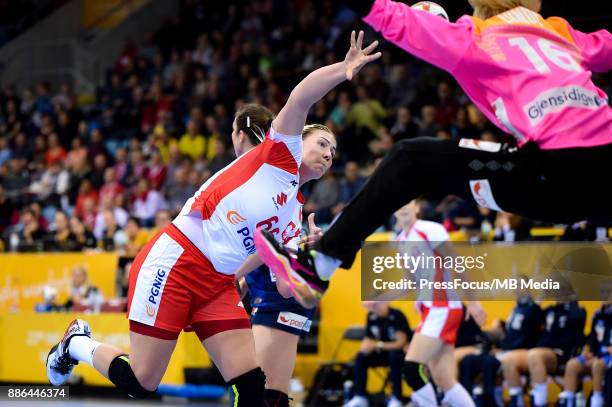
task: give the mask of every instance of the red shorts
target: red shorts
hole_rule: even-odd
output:
[[[130,322],[130,330],[137,333],[162,339],[176,339],[183,328],[191,326],[201,341],[217,333],[237,329],[250,329],[250,323],[234,284],[234,276],[217,272],[211,263],[193,244],[184,234],[171,224],[158,233],[137,255],[130,270],[128,301],[128,318]]]
[[[419,308],[421,315],[421,320],[416,330],[417,333],[426,336],[440,339],[446,343],[454,346],[456,339],[458,330],[464,315],[462,308],[436,307],[428,307],[421,304]]]

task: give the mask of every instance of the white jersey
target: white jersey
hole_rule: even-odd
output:
[[[248,255],[255,252],[253,234],[256,228],[261,227],[270,231],[285,245],[301,233],[301,210],[303,198],[299,192],[299,168],[302,156],[302,140],[300,136],[289,136],[280,134],[271,129],[262,143],[238,158],[203,184],[193,197],[188,200],[177,217],[173,220],[173,224],[210,260],[217,271],[226,274],[233,274],[242,264]]]
[[[408,253],[417,256],[423,256],[423,258],[432,258],[440,256],[436,249],[443,243],[449,241],[449,235],[445,228],[440,224],[435,222],[422,220],[417,220],[413,226],[408,230],[403,230],[396,234],[395,241],[422,242],[413,247],[414,253]],[[427,298],[427,300],[419,300],[419,304],[429,307],[437,307],[462,308],[462,304],[455,292],[450,290],[420,290],[418,298]],[[426,279],[429,281],[448,281],[450,272],[444,268],[434,267],[421,267],[413,274],[418,283],[419,279]]]

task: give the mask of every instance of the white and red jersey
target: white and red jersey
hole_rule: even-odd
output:
[[[282,135],[270,129],[266,139],[259,145],[238,158],[203,184],[193,197],[188,200],[173,223],[212,263],[216,271],[226,274],[233,274],[242,264],[248,255],[255,253],[253,234],[256,228],[261,227],[269,230],[276,236],[278,241],[286,244],[300,235],[302,217],[301,210],[303,198],[299,192],[299,168],[302,156],[302,141],[301,136]]]
[[[396,234],[395,241],[415,242],[415,245],[410,245],[411,252],[408,255],[425,258],[431,258],[440,256],[436,249],[442,244],[449,240],[449,235],[445,228],[440,224],[435,222],[422,220],[417,220],[411,228],[406,230],[402,230]],[[430,308],[435,307],[462,308],[462,304],[456,292],[452,290],[425,290],[419,290],[417,307],[420,305]],[[450,280],[450,270],[438,267],[419,267],[413,275],[416,282],[419,283],[420,279],[439,282]]]

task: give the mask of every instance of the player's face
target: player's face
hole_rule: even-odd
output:
[[[315,179],[319,179],[332,166],[332,159],[336,151],[336,140],[334,135],[322,130],[315,130],[308,135],[303,141],[303,155],[302,164],[300,168],[300,176],[303,182]]]
[[[416,201],[411,201],[410,203],[404,206],[397,211],[396,211],[395,215],[397,219],[398,223],[401,227],[405,227],[409,225],[415,221],[419,210]]]

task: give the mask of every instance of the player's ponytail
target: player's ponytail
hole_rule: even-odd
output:
[[[274,114],[270,110],[263,106],[258,104],[245,104],[236,114],[235,118],[237,131],[243,131],[248,137],[251,144],[255,146],[262,143],[269,129],[274,118]]]
[[[479,18],[483,19],[487,19],[511,9],[521,6],[536,12],[539,12],[541,7],[541,0],[468,0],[471,5],[474,9],[474,15]]]

